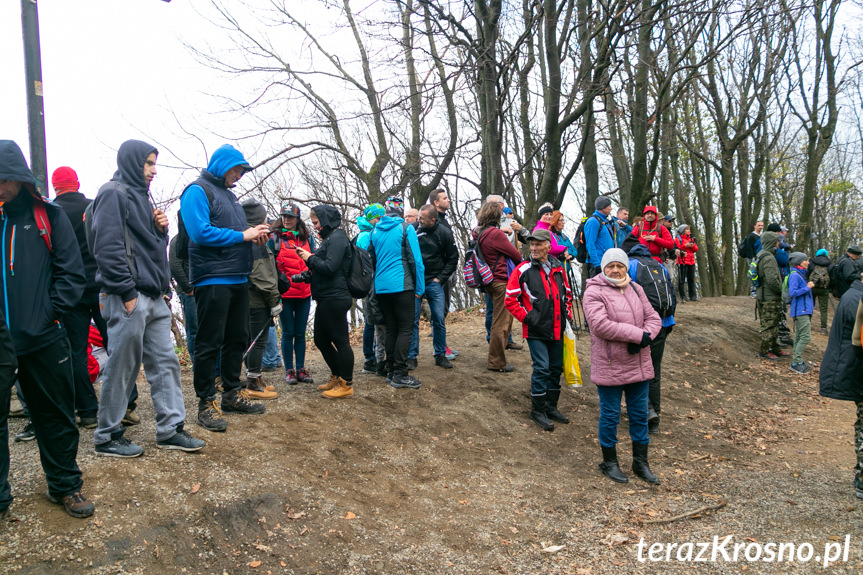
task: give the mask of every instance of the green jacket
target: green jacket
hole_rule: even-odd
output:
[[[761,301],[782,301],[782,281],[778,265],[775,256],[776,248],[779,237],[777,233],[773,232],[764,232],[761,237],[762,246],[772,246],[769,248],[762,248],[758,253],[756,257],[758,260],[758,275],[760,284],[756,291],[757,299]]]

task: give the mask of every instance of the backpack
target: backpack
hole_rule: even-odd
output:
[[[790,304],[792,299],[789,290],[788,282],[791,274],[788,274],[784,279],[782,283],[782,300],[785,305]]]
[[[188,261],[189,257],[189,245],[190,239],[182,217],[182,211],[178,209],[178,227],[176,251],[179,259]],[[202,185],[202,182],[197,180],[185,188],[183,194],[193,185],[197,185],[204,190],[211,207],[214,200],[214,192],[206,185]]]
[[[754,247],[754,243],[753,239],[752,234],[748,234],[739,245],[737,250],[738,256],[744,258],[749,259],[753,259],[757,254],[753,254]]]
[[[45,205],[45,200],[40,197],[34,200],[33,205],[34,218],[40,234],[50,254],[53,254],[52,233],[52,229]]]
[[[815,265],[810,275],[810,281],[814,282],[815,288],[824,289],[830,287],[830,276],[828,268],[825,266],[819,265]]]
[[[468,242],[465,254],[465,261],[463,267],[463,276],[467,287],[481,290],[485,286],[491,284],[493,280],[493,272],[486,262],[481,252],[479,245],[479,240],[486,229],[482,229],[476,239],[472,239]]]
[[[674,290],[663,266],[652,258],[635,258],[638,262],[636,273],[635,282],[641,286],[651,305],[661,318],[666,318],[674,314],[676,303],[676,298]]]
[[[847,254],[842,256],[830,270],[829,270],[831,290],[832,295],[838,299],[847,291],[848,286],[844,280],[840,276],[841,263],[848,258]]]
[[[607,223],[594,214],[587,218],[583,219],[578,228],[575,235],[575,242],[576,250],[575,259],[580,263],[586,263],[589,256],[584,235],[586,222],[593,218],[597,219],[600,223],[599,230],[597,237],[602,233],[602,229]]]
[[[125,252],[127,263],[133,280],[137,280],[138,275],[135,254],[134,243],[128,228],[128,224],[129,210],[127,201],[126,210],[123,221]],[[83,215],[85,234],[88,250],[95,259],[95,253],[94,248],[95,238],[92,225],[94,212],[95,201],[89,203]],[[102,186],[99,191],[100,193],[109,186],[113,186],[117,188],[124,194],[128,194],[126,187],[121,182],[115,181],[110,181]]]
[[[353,298],[360,299],[367,297],[372,289],[374,270],[370,254],[365,250],[356,246],[356,236],[350,243],[350,248],[351,256],[346,277],[348,290]]]
[[[747,270],[747,276],[755,288],[759,288],[761,284],[758,272],[758,265],[762,259],[760,257],[756,257],[750,261]]]

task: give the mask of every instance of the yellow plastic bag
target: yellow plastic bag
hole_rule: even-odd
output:
[[[565,382],[567,386],[581,387],[583,384],[578,360],[576,350],[576,340],[574,332],[568,321],[565,326],[564,343],[564,366]]]

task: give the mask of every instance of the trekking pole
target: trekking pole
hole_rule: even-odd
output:
[[[268,330],[271,325],[274,325],[272,318],[267,322],[253,340],[248,348],[245,352],[242,357],[242,361],[245,361],[247,357],[265,330]]]
[[[581,313],[580,305],[581,299],[581,295],[579,287],[575,282],[574,272],[572,271],[572,267],[570,264],[566,269],[571,288],[575,296],[575,301],[574,305],[577,316],[572,318],[576,322],[573,328],[576,332],[580,332],[582,328]]]

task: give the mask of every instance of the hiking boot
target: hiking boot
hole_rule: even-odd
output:
[[[313,378],[308,374],[307,370],[303,367],[304,368],[299,368],[296,372],[296,377],[299,383],[308,383],[310,384],[314,382]]]
[[[805,374],[809,372],[811,368],[804,362],[797,363],[792,363],[790,366],[791,371],[793,371],[799,374]]]
[[[370,374],[375,372],[377,368],[377,363],[375,359],[365,359],[361,373],[365,373]]]
[[[36,437],[34,427],[32,422],[28,421],[23,430],[15,436],[14,442],[25,442],[34,440]]]
[[[249,402],[250,397],[247,390],[240,388],[232,394],[223,395],[221,405],[222,412],[229,413],[258,414],[264,414],[267,408],[262,404]]]
[[[632,445],[633,455],[632,470],[637,476],[651,484],[657,485],[661,482],[652,472],[649,467],[647,455],[648,451],[648,443],[641,444],[633,443]]]
[[[126,426],[132,426],[140,424],[140,418],[136,414],[134,409],[127,409],[125,415],[121,421],[122,424]]]
[[[347,398],[353,397],[354,393],[354,387],[341,378],[337,376],[336,381],[336,385],[331,389],[323,392],[322,396],[330,399]]]
[[[388,373],[389,373],[387,365],[385,361],[377,363],[375,374],[380,377],[387,377]]]
[[[97,417],[80,417],[78,424],[81,427],[85,429],[95,429],[97,426]]]
[[[758,353],[758,357],[762,359],[768,359],[766,360],[776,361],[780,359],[778,355],[777,355],[772,352],[767,352],[769,353],[765,354]]]
[[[821,334],[823,335],[827,335],[828,333],[827,329],[826,327],[822,327],[820,331]]]
[[[789,357],[793,355],[791,354],[793,353],[782,350],[777,351],[779,352],[775,352],[775,356],[776,355],[781,358],[784,357]]]
[[[338,383],[338,376],[332,375],[330,379],[327,383],[317,386],[318,389],[324,391],[328,391],[334,388]]]
[[[628,483],[628,478],[621,470],[618,463],[616,450],[616,446],[610,447],[601,447],[603,458],[603,462],[599,464],[600,471],[612,480],[619,483]]]
[[[53,504],[63,505],[67,514],[74,518],[86,518],[92,516],[95,510],[94,503],[86,498],[79,492],[77,492],[61,497],[56,497],[49,493],[46,494],[47,499]]]
[[[545,413],[551,421],[563,424],[567,424],[571,421],[560,412],[557,407],[559,402],[560,390],[548,390],[546,396]]]
[[[546,404],[546,397],[542,396],[543,397],[532,397],[532,409],[530,413],[530,417],[542,430],[550,432],[554,430],[554,424],[548,417],[545,412]]]
[[[415,358],[407,358],[406,361],[406,365],[408,370],[411,371],[416,369],[418,365],[417,359]]]
[[[275,386],[271,384],[264,384],[264,389],[268,392],[275,392],[276,390]]]
[[[392,374],[390,385],[395,388],[405,388],[418,389],[421,385],[421,381],[409,375]]]
[[[295,370],[293,369],[286,370],[285,383],[289,385],[297,385],[298,381]]]
[[[193,438],[189,433],[184,430],[179,430],[174,436],[166,440],[161,441],[157,441],[157,447],[165,449],[179,450],[187,452],[192,452],[201,450],[206,444],[203,440]]]
[[[447,359],[445,355],[439,355],[435,357],[435,365],[442,368],[447,369],[452,369],[453,367],[452,363]]]
[[[212,397],[199,402],[199,409],[197,417],[197,424],[207,430],[213,432],[224,432],[227,428],[227,422],[222,416],[215,397]]]
[[[656,420],[660,417],[659,416],[655,410],[652,405],[648,404],[648,416],[647,418],[648,422],[655,420]]]
[[[522,344],[518,344],[511,341],[506,344],[505,349],[508,350],[523,350],[523,346]]]
[[[658,417],[652,420],[648,420],[648,434],[655,434],[659,432],[660,417],[656,416]]]
[[[278,393],[274,391],[267,391],[260,376],[258,377],[247,377],[246,392],[251,399],[262,400],[272,400],[278,398]]]
[[[107,442],[101,444],[95,445],[95,450],[96,454],[106,456],[122,458],[132,458],[137,457],[143,454],[144,450],[143,448],[133,443],[121,435],[116,438],[113,438]]]

